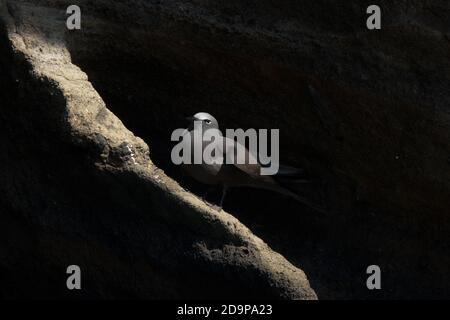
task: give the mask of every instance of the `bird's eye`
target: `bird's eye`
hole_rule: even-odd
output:
[[[207,124],[211,124],[211,120],[206,120],[206,122]]]

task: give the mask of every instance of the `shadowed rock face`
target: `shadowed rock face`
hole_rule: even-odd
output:
[[[447,1],[378,1],[383,10],[383,29],[373,33],[364,28],[368,3],[345,1],[171,1],[81,1],[83,16],[81,31],[68,31],[64,29],[66,1],[5,1],[3,39],[1,75],[8,88],[2,93],[6,108],[1,117],[5,152],[0,155],[2,195],[3,241],[2,274],[11,274],[12,264],[19,264],[24,273],[40,279],[35,292],[27,290],[24,280],[9,277],[2,295],[35,296],[45,288],[47,296],[70,295],[65,290],[64,266],[78,262],[87,267],[87,297],[254,297],[315,298],[302,268],[319,298],[408,298],[449,296],[448,258],[450,151],[449,83],[450,77],[448,5]],[[184,124],[182,118],[199,111],[211,112],[224,128],[281,128],[281,162],[306,168],[314,182],[302,189],[303,194],[327,205],[330,213],[322,217],[289,200],[263,191],[232,191],[224,209],[238,219],[206,209],[199,200],[181,189],[168,175],[190,190],[203,191],[170,164],[170,132]],[[375,293],[367,291],[365,269],[372,264],[379,264],[383,272],[383,290]],[[131,163],[123,143],[135,149],[137,165]],[[290,261],[271,251],[255,234]]]

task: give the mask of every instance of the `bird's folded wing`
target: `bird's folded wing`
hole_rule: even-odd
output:
[[[241,171],[255,178],[260,177],[261,167],[256,156],[251,153],[245,146],[236,141],[229,138],[224,137],[223,152],[225,160],[226,159],[232,160],[232,165]],[[233,157],[233,160],[228,158]]]

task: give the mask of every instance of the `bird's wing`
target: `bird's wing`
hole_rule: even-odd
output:
[[[253,155],[245,146],[230,138],[224,137],[223,151],[224,159],[233,160],[232,165],[241,171],[254,178],[257,178],[261,176],[260,173],[261,167],[258,161],[257,156]],[[239,155],[241,155],[241,159],[243,163],[239,163],[238,158]],[[228,159],[232,153],[234,159]]]

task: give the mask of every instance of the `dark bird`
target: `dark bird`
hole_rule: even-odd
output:
[[[204,162],[197,164],[182,164],[182,168],[185,173],[196,180],[204,184],[217,186],[218,185],[222,187],[222,194],[219,206],[222,208],[225,197],[229,188],[246,187],[270,190],[290,197],[307,206],[317,211],[324,213],[324,209],[305,198],[280,185],[280,182],[293,183],[302,183],[307,182],[304,178],[304,171],[299,169],[285,166],[280,166],[279,171],[273,176],[265,175],[261,175],[261,168],[263,167],[247,149],[236,141],[226,137],[222,136],[222,140],[218,145],[224,159],[226,159],[231,147],[235,150],[232,154],[236,157],[238,149],[244,150],[247,159],[253,158],[257,164],[250,163],[238,164],[236,160],[231,164],[226,163],[218,164],[208,164]],[[202,151],[212,142],[202,139],[198,141],[194,137],[195,130],[201,129],[203,133],[210,129],[219,130],[219,125],[216,119],[211,115],[204,112],[200,112],[191,117],[187,118],[189,125],[184,134],[191,135],[190,139],[191,147],[191,155],[193,156],[196,144],[201,144],[201,147],[197,145]],[[196,121],[202,124],[200,127],[193,126]]]

